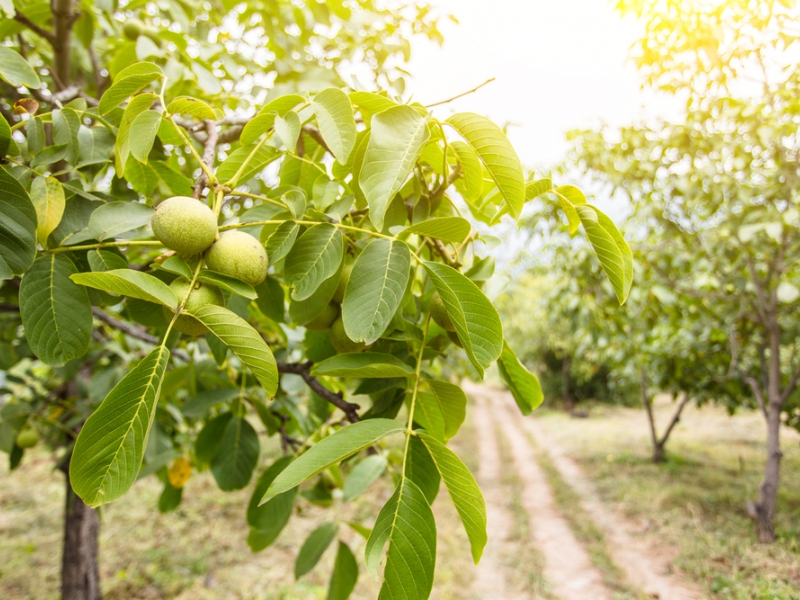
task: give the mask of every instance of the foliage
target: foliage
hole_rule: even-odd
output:
[[[30,424],[42,430],[51,446],[64,449],[72,487],[93,508],[120,498],[141,477],[156,474],[164,484],[159,510],[174,510],[191,470],[209,470],[222,491],[243,490],[256,475],[262,445],[254,421],[281,440],[286,455],[259,474],[247,515],[250,548],[260,552],[274,542],[299,501],[332,507],[331,517],[302,544],[294,574],[299,578],[311,570],[345,524],[367,538],[366,564],[372,572],[385,562],[381,597],[425,598],[430,594],[435,563],[436,527],[430,507],[442,479],[468,532],[473,560],[478,561],[487,539],[485,506],[475,480],[446,444],[463,423],[467,396],[439,375],[441,359],[461,347],[479,376],[498,358],[506,381],[526,414],[541,401],[537,383],[506,345],[498,312],[480,289],[493,267],[474,250],[481,237],[468,217],[488,222],[519,216],[525,202],[543,193],[554,193],[573,230],[582,222],[621,302],[631,285],[630,252],[616,228],[573,187],[525,181],[519,159],[500,128],[481,116],[461,112],[442,122],[423,105],[402,100],[403,82],[389,59],[406,52],[409,30],[437,37],[435,21],[423,7],[393,11],[372,2],[267,2],[244,6],[213,5],[197,14],[181,3],[139,11],[89,4],[67,24],[59,11],[33,16],[22,7],[0,33],[10,41],[0,75],[10,86],[0,132],[2,233],[3,363],[5,382],[0,444],[16,466],[24,454],[17,433]],[[374,526],[337,522],[337,508],[366,489],[389,466],[396,483],[395,493],[374,517]],[[206,260],[216,245],[189,224],[211,211],[221,232],[244,232],[246,242]],[[328,597],[347,598],[359,573],[351,550],[341,541]],[[370,91],[347,88],[333,67],[364,60],[373,74]],[[187,196],[208,207],[151,224],[162,200]],[[437,292],[455,329],[450,335],[428,318],[433,292]],[[400,454],[387,452],[384,439],[404,436]],[[44,65],[49,74],[42,88],[37,73]],[[405,424],[395,419],[405,406]]]

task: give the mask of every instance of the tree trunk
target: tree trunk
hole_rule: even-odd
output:
[[[562,397],[565,410],[569,411],[574,406],[570,396],[570,387],[569,383],[570,375],[570,360],[568,355],[564,355],[562,358]]]
[[[780,445],[780,435],[781,417],[783,401],[781,396],[780,331],[776,325],[770,332],[770,353],[767,396],[769,400],[766,413],[767,427],[767,454],[764,478],[759,487],[759,498],[757,502],[749,502],[747,508],[751,517],[755,519],[756,523],[758,541],[762,543],[773,543],[776,539],[774,524],[774,518],[778,487],[780,482],[780,464],[782,456]]]
[[[98,561],[99,520],[97,511],[87,506],[73,491],[69,479],[68,471],[69,461],[61,467],[65,474],[65,520],[62,561],[62,600],[101,600]]]
[[[661,463],[666,460],[666,456],[664,448],[664,444],[660,442],[657,435],[653,412],[650,398],[647,392],[647,378],[644,369],[642,369],[640,385],[641,393],[641,398],[648,420],[653,451],[652,460],[655,463]]]

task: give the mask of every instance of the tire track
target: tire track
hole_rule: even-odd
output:
[[[481,424],[481,436],[485,435],[493,419],[505,434],[512,451],[517,471],[524,483],[523,504],[529,518],[530,527],[535,544],[545,557],[544,576],[549,583],[554,594],[565,600],[610,600],[611,594],[603,583],[602,575],[593,565],[586,551],[577,539],[555,505],[552,494],[544,474],[536,461],[535,454],[520,426],[520,415],[511,415],[506,395],[502,392],[471,385],[465,388],[475,398],[479,411],[483,410]],[[487,407],[488,403],[492,406],[491,411]]]

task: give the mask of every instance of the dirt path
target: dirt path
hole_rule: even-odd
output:
[[[579,494],[583,508],[603,532],[611,559],[624,571],[629,581],[650,596],[662,600],[698,600],[706,597],[699,589],[685,581],[672,571],[671,565],[675,552],[668,548],[652,546],[637,533],[632,523],[603,504],[593,484],[586,479],[579,466],[564,454],[563,450],[554,443],[537,424],[535,419],[525,419],[522,424],[549,456],[563,480]]]
[[[524,481],[523,502],[530,521],[530,527],[535,543],[545,558],[544,576],[549,583],[554,594],[564,600],[601,600],[610,599],[611,595],[602,582],[602,575],[592,564],[586,551],[576,538],[564,518],[559,514],[543,472],[536,461],[535,454],[520,426],[520,416],[510,412],[506,395],[487,388],[470,386],[465,389],[475,398],[479,410],[483,410],[484,417],[482,434],[489,429],[491,420],[496,422],[504,433],[513,453],[515,465],[520,477]]]
[[[477,568],[477,573],[472,588],[475,599],[502,598],[506,600],[530,600],[532,596],[513,589],[507,579],[502,562],[502,549],[508,544],[513,528],[513,517],[506,508],[507,498],[501,487],[501,461],[493,427],[481,427],[478,439],[478,451],[480,460],[477,478],[484,495],[487,511],[487,529],[491,533],[481,561]],[[490,415],[484,403],[480,402],[475,406],[473,418],[477,424],[484,424],[490,421]]]

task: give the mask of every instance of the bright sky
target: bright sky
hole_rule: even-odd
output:
[[[602,121],[621,126],[644,114],[669,116],[677,113],[679,106],[673,99],[642,92],[635,67],[627,58],[630,47],[640,35],[641,27],[635,20],[623,20],[613,9],[612,0],[431,0],[442,12],[455,15],[460,24],[442,21],[445,43],[442,48],[419,37],[412,42],[412,58],[409,69],[414,77],[406,92],[416,92],[415,99],[426,104],[451,97],[495,76],[496,81],[477,92],[435,110],[444,117],[457,110],[466,110],[486,115],[501,125],[510,122],[509,136],[525,166],[533,168],[551,166],[560,161],[566,151],[565,132],[576,127],[589,127]]]

